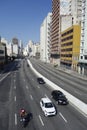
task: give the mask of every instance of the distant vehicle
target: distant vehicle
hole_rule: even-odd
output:
[[[45,80],[44,82],[43,78],[39,77],[38,76],[37,80],[39,83],[40,84],[45,84]]]
[[[49,98],[45,97],[46,98],[42,98],[40,101],[40,106],[42,110],[43,111],[45,116],[51,116],[56,115],[56,111],[55,107],[52,102]]]
[[[29,64],[27,62],[27,67],[29,67]]]
[[[67,105],[69,103],[67,98],[66,97],[61,91],[57,90],[53,90],[51,94],[52,98],[56,101],[58,102],[56,103],[63,105]]]

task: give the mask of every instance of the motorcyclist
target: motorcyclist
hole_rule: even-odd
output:
[[[25,109],[21,109],[20,112],[20,117],[23,118],[27,115],[27,111],[26,113]]]

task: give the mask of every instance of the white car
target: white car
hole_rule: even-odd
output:
[[[45,97],[46,98],[42,98],[40,101],[40,106],[42,110],[43,111],[45,116],[49,116],[56,115],[56,110],[52,102],[49,98]]]

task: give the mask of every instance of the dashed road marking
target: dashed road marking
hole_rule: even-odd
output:
[[[48,99],[48,97],[45,93],[45,97],[47,97]]]
[[[17,114],[15,112],[15,125],[17,125]]]
[[[40,115],[39,116],[40,121],[42,125],[43,127],[44,125],[43,121]]]
[[[37,86],[37,88],[40,88],[40,86]]]
[[[14,86],[14,89],[16,89],[16,86]]]
[[[25,78],[24,81],[25,83]]]
[[[15,95],[14,100],[16,103],[16,97]]]
[[[30,97],[32,101],[33,99],[32,95],[31,94]]]
[[[16,81],[14,78],[14,83]]]
[[[61,112],[59,112],[59,114],[63,119],[67,124],[67,121],[64,116],[63,116]]]
[[[26,86],[26,89],[28,89],[28,86]]]

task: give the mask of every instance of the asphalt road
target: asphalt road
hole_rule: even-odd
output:
[[[26,60],[22,60],[20,61],[16,61],[10,66],[9,71],[0,75],[0,130],[19,130],[23,129],[30,130],[86,130],[87,128],[87,117],[84,116],[72,106],[70,104],[65,106],[57,105],[55,101],[52,99],[51,98],[51,91],[52,91],[46,84],[44,85],[39,85],[37,81],[37,77],[35,75],[27,65],[27,61]],[[57,115],[52,117],[45,117],[40,107],[39,103],[41,98],[45,96],[47,96],[52,100],[56,107],[57,111]],[[32,113],[32,118],[26,127],[27,128],[22,128],[22,126],[20,122],[20,119],[19,112],[21,108],[25,108],[27,112]]]
[[[32,58],[31,60],[30,58],[31,63],[33,64],[34,68],[44,76],[46,77],[53,82],[68,92],[82,101],[87,104],[87,77],[86,79],[81,76],[80,76],[76,74],[72,74],[72,71],[71,74],[69,69],[68,72],[70,73],[67,73],[63,70],[57,69],[59,68],[54,68],[53,66],[49,64],[45,64],[42,62],[38,60],[36,60]]]

